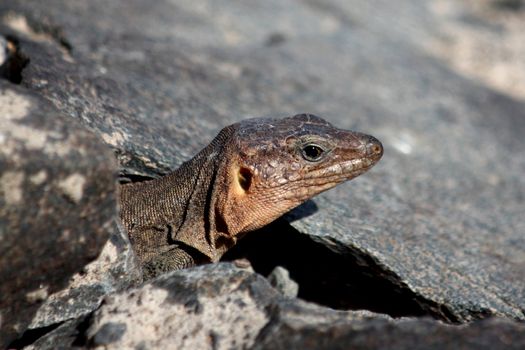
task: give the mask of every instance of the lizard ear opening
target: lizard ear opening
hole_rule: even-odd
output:
[[[251,170],[245,167],[240,167],[237,173],[237,180],[239,185],[245,193],[246,192],[247,192],[251,186],[252,180],[253,175]]]

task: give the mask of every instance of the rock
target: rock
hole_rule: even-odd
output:
[[[287,297],[293,298],[297,297],[299,288],[298,284],[290,278],[289,273],[286,269],[280,266],[276,266],[273,270],[268,277],[269,283],[277,290]]]
[[[138,288],[107,297],[100,309],[96,312],[92,323],[87,332],[88,343],[95,348],[115,349],[140,347],[145,348],[191,348],[196,349],[213,348],[247,348],[251,347],[259,331],[269,320],[265,309],[278,294],[263,278],[246,269],[237,268],[232,264],[215,264],[179,271],[162,276]]]
[[[358,320],[348,320],[341,322],[333,322],[322,324],[313,324],[311,320],[297,318],[282,312],[284,316],[279,321],[269,325],[259,334],[252,349],[382,349],[386,350],[411,349],[484,349],[488,350],[497,349],[522,349],[525,345],[524,324],[501,319],[489,319],[475,322],[465,326],[451,326],[428,319],[409,319],[392,321],[387,319],[373,318]]]
[[[86,322],[85,318],[80,317],[78,318],[66,321],[60,324],[56,324],[44,332],[41,332],[45,335],[41,337],[36,336],[37,340],[31,339],[26,343],[10,344],[14,348],[23,348],[25,350],[45,350],[70,349],[78,344],[82,344],[83,332],[86,329],[84,325]]]
[[[444,61],[460,74],[475,80],[481,81],[495,90],[523,100],[525,99],[525,63],[521,58],[525,53],[525,49],[522,44],[525,27],[525,19],[524,2],[520,0],[470,0],[458,2],[451,0],[435,0],[430,7],[439,24],[439,34],[432,40],[425,43],[426,49]]]
[[[4,81],[0,80],[0,174],[0,296],[0,347],[4,347],[27,327],[38,308],[52,294],[63,288],[74,273],[78,272],[89,262],[96,258],[112,229],[112,223],[116,216],[115,179],[116,165],[112,154],[100,140],[76,122],[65,117],[45,100]]]
[[[115,292],[136,284],[142,280],[139,264],[133,252],[127,234],[117,227],[113,227],[113,232],[103,248],[98,258],[83,268],[81,272],[74,275],[64,289],[48,297],[38,310],[29,327],[31,329],[46,327],[55,324],[59,324],[67,320],[78,318],[89,313],[97,308],[105,295]]]
[[[272,288],[264,278],[245,269],[239,269],[233,264],[220,263],[180,271],[162,276],[138,288],[110,296],[96,313],[87,332],[87,344],[94,348],[115,349],[139,347],[145,349],[155,348],[222,349],[240,348],[263,349],[288,349],[292,348],[311,349],[327,348],[388,349],[406,349],[413,348],[437,349],[448,346],[469,349],[488,349],[519,348],[525,344],[525,324],[495,319],[479,322],[466,326],[452,326],[428,319],[407,319],[394,320],[386,316],[360,311],[339,311],[283,297]]]
[[[122,3],[97,0],[89,7],[81,2],[16,0],[0,3],[0,33],[14,43],[15,63],[8,69],[25,90],[41,95],[63,112],[99,135],[117,154],[123,174],[134,180],[166,173],[202,148],[222,126],[248,116],[291,114],[304,111],[319,114],[340,127],[362,130],[380,138],[386,149],[381,163],[366,175],[321,196],[268,229],[247,237],[230,258],[248,257],[255,270],[266,276],[276,265],[284,266],[299,285],[301,298],[344,309],[365,309],[394,316],[429,316],[452,323],[464,323],[493,315],[525,321],[525,244],[523,220],[525,189],[523,150],[525,146],[525,104],[518,90],[492,84],[493,72],[481,80],[472,80],[481,69],[458,69],[458,55],[446,60],[453,46],[443,39],[452,27],[441,10],[451,1],[308,1],[304,2],[272,0],[258,3],[156,1],[155,7],[143,0]],[[503,33],[511,30],[489,16],[469,17],[469,6],[462,6],[461,18],[447,19],[462,28],[462,37],[474,27]],[[516,333],[520,326],[504,321],[487,321],[451,331],[457,338],[464,334],[466,342],[479,330],[491,336],[501,329]],[[111,336],[123,321],[107,319],[112,324],[97,339],[102,343],[115,340]],[[440,327],[416,319],[406,324],[423,333]],[[484,37],[473,47],[484,47],[503,36],[480,34]],[[522,38],[513,36],[503,52],[521,52],[512,46]],[[386,328],[374,326],[363,338],[374,338]],[[513,17],[512,33],[522,33],[520,17]],[[31,300],[41,300],[46,294],[38,291],[30,295]],[[513,62],[511,73],[523,66],[519,58]],[[97,291],[89,305],[96,305],[103,290]],[[68,198],[74,202],[79,192],[69,191]],[[67,190],[75,178],[59,187]],[[22,65],[24,57],[31,59],[28,66]],[[349,334],[346,324],[340,334]],[[484,67],[497,67],[489,61]]]

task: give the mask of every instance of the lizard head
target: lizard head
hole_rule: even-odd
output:
[[[310,198],[343,182],[356,177],[365,172],[378,162],[383,153],[382,144],[374,137],[356,132],[339,129],[319,117],[308,114],[302,114],[282,119],[272,119],[262,118],[246,120],[231,126],[230,139],[223,150],[223,160],[218,176],[222,185],[217,189],[223,193],[216,196],[215,215],[216,228],[233,238],[246,232],[261,228]]]

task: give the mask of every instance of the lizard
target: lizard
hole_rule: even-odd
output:
[[[247,119],[223,128],[213,140],[192,159],[184,163],[176,170],[160,178],[148,181],[123,184],[120,191],[120,218],[142,267],[144,280],[149,279],[168,271],[181,269],[204,263],[215,262],[245,234],[265,226],[312,197],[337,185],[360,175],[376,164],[383,155],[383,146],[376,138],[362,133],[337,128],[320,117],[310,114],[299,114],[285,118],[259,118]]]

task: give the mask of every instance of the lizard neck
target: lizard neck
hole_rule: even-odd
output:
[[[162,178],[140,183],[123,185],[121,191],[121,219],[131,238],[134,232],[146,228],[167,229],[168,235],[167,239],[176,242],[181,242],[197,250],[208,257],[212,261],[218,261],[224,252],[235,243],[224,233],[218,232],[216,225],[214,204],[216,195],[220,190],[220,181],[216,181],[221,175],[220,167],[224,162],[224,153],[225,145],[233,132],[233,128],[224,128],[213,141],[193,158],[182,164],[180,168]]]

